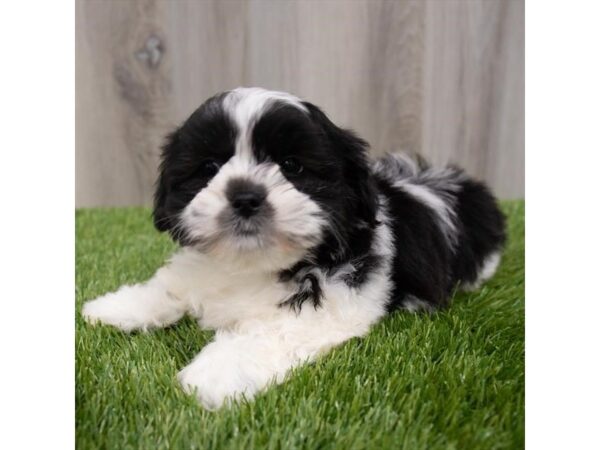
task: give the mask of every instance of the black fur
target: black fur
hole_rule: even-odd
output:
[[[155,226],[160,231],[169,231],[173,238],[183,245],[187,245],[186,237],[177,226],[178,220],[177,216],[199,191],[206,186],[210,179],[201,173],[202,162],[211,159],[222,165],[233,156],[237,130],[222,106],[222,100],[225,94],[219,94],[208,100],[193,113],[178,129],[168,136],[162,151],[159,177],[156,185],[153,216]]]
[[[384,198],[389,217],[395,253],[392,274],[393,290],[388,305],[389,310],[408,306],[407,302],[416,298],[433,309],[447,305],[453,288],[459,283],[473,283],[485,258],[502,247],[505,240],[504,220],[493,196],[483,184],[470,179],[457,170],[447,179],[429,171],[425,164],[406,166],[392,158],[384,159],[375,171],[367,159],[368,144],[350,131],[334,125],[319,108],[309,103],[303,103],[309,114],[281,100],[271,101],[252,126],[252,150],[257,160],[276,162],[282,169],[290,158],[304,169],[295,173],[284,174],[296,189],[306,194],[326,212],[329,226],[321,243],[310,251],[305,259],[279,274],[280,282],[295,282],[298,290],[281,304],[297,310],[307,301],[318,307],[322,301],[322,288],[314,271],[330,277],[343,270],[342,280],[351,288],[358,288],[369,279],[369,275],[381,267],[381,259],[372,253],[373,234],[378,226],[377,213],[381,206],[379,200]],[[239,132],[223,107],[224,93],[208,100],[177,130],[169,137],[163,151],[154,204],[154,222],[159,231],[167,231],[184,246],[190,244],[178,227],[178,214],[210,180],[201,167],[207,160],[222,165],[234,154],[236,138]],[[394,185],[395,181],[409,178],[412,182],[424,185],[453,208],[456,230],[453,243],[444,234],[435,211],[410,193]]]
[[[289,181],[300,191],[307,194],[328,213],[330,226],[323,243],[309,256],[320,268],[330,268],[365,254],[370,249],[377,206],[376,192],[366,156],[367,143],[348,130],[344,130],[334,125],[318,107],[305,102],[310,114],[309,116],[292,106],[282,103],[274,103],[269,110],[262,115],[255,125],[253,133],[254,151],[259,161],[271,160],[280,163],[290,156],[298,159],[305,169],[299,176],[289,177]]]
[[[352,272],[346,274],[342,277],[345,283],[350,287],[355,288],[359,287],[368,280],[369,274],[370,274],[381,266],[381,259],[379,256],[368,253],[353,260],[350,263],[354,269]]]
[[[443,235],[431,209],[401,189],[392,187],[389,178],[376,176],[380,192],[385,195],[393,221],[393,227],[396,251],[393,274],[394,289],[388,309],[407,307],[406,301],[414,297],[426,302],[433,309],[446,306],[452,291],[457,284],[474,282],[485,258],[502,247],[505,241],[504,220],[494,198],[483,184],[468,178],[456,168],[451,176],[455,178],[449,185],[455,184],[457,189],[444,189],[444,178],[432,176],[419,179],[419,175],[429,168],[422,161],[415,174],[402,174],[401,177],[415,177],[415,182],[427,186],[452,205],[456,216],[456,243],[454,248]]]
[[[504,217],[498,208],[494,198],[485,185],[471,180],[465,180],[461,185],[461,189],[458,193],[456,210],[459,221],[458,245],[454,256],[452,260],[453,278],[456,282],[465,282],[470,283],[476,280],[477,262],[481,261],[492,252],[498,250],[504,245],[506,238]]]
[[[298,282],[298,290],[280,304],[280,307],[286,306],[289,307],[297,312],[299,312],[306,301],[310,301],[315,309],[321,306],[322,292],[318,279],[314,274],[308,273],[300,278]]]
[[[400,190],[392,188],[386,181],[380,180],[379,185],[380,190],[387,198],[391,217],[402,219],[393,221],[393,231],[396,248],[396,253],[393,263],[393,275],[394,287],[390,304],[391,308],[404,306],[403,302],[408,295],[412,295],[435,306],[443,306],[446,302],[452,286],[452,281],[450,271],[450,251],[436,223],[434,215],[430,208],[421,203],[408,194]]]

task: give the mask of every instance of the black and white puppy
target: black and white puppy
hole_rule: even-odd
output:
[[[155,196],[154,222],[159,231],[168,231],[182,247],[149,281],[120,289],[83,305],[83,315],[88,321],[110,324],[127,331],[169,326],[186,314],[196,317],[201,327],[216,330],[215,339],[177,376],[185,389],[194,393],[206,408],[217,408],[229,399],[252,396],[272,382],[282,382],[289,370],[356,336],[364,336],[372,325],[394,309],[431,310],[447,305],[454,287],[475,288],[495,273],[505,237],[503,216],[488,189],[456,168],[433,169],[402,155],[390,155],[373,163],[367,158],[367,143],[349,131],[336,127],[318,107],[288,94],[255,88],[241,88],[211,97],[169,138],[164,150]]]

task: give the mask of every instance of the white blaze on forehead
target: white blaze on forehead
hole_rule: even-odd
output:
[[[237,88],[228,93],[224,101],[225,110],[228,110],[238,125],[244,126],[250,123],[265,107],[270,101],[281,101],[291,105],[307,113],[309,112],[300,99],[288,93],[276,91],[271,91],[260,88]]]
[[[300,99],[288,93],[276,91],[271,91],[260,88],[244,88],[240,87],[229,92],[224,99],[223,104],[224,108],[228,113],[238,128],[238,136],[236,144],[236,154],[239,156],[249,160],[253,160],[251,145],[251,130],[253,125],[271,102],[276,101],[280,101],[288,104],[308,113],[307,109],[302,103]]]

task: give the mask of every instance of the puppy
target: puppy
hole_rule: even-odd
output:
[[[255,88],[240,88],[209,98],[169,138],[164,148],[155,195],[153,218],[158,231],[167,231],[182,247],[149,281],[122,288],[85,304],[82,313],[88,322],[110,324],[128,332],[169,326],[187,314],[194,316],[202,328],[217,330],[214,338],[177,377],[185,390],[196,395],[205,408],[214,409],[233,399],[250,398],[271,383],[281,383],[290,369],[308,361],[351,338],[365,335],[373,324],[395,309],[432,311],[447,305],[454,287],[474,289],[495,273],[505,238],[504,219],[489,189],[456,168],[434,169],[402,155],[389,155],[372,163],[367,156],[367,143],[350,131],[335,126],[319,108],[292,95]]]

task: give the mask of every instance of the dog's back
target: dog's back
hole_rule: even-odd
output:
[[[422,309],[433,309],[446,304],[453,288],[459,284],[462,289],[474,289],[494,274],[500,260],[500,253],[505,240],[504,219],[495,199],[485,185],[468,177],[462,170],[452,167],[437,169],[429,167],[422,161],[414,160],[404,155],[394,154],[377,160],[372,167],[380,190],[385,199],[392,224],[396,253],[394,259],[393,281],[395,286],[389,308]]]

